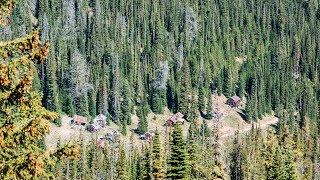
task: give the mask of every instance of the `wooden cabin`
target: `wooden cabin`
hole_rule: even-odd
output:
[[[106,140],[104,138],[100,138],[97,142],[97,146],[100,148],[104,149],[106,145]]]
[[[120,135],[117,131],[113,131],[106,134],[106,139],[110,142],[115,143]]]
[[[185,123],[185,119],[183,117],[185,116],[181,113],[179,112],[175,114],[166,121],[166,125],[168,126],[172,126],[178,122],[181,122],[179,123],[183,124]]]
[[[92,132],[96,132],[100,130],[101,128],[102,127],[98,124],[89,124],[86,128],[87,131]]]
[[[155,135],[155,131],[156,130],[152,129],[150,130],[144,134],[139,136],[139,139],[144,140],[152,141]]]
[[[155,134],[150,132],[146,132],[148,133],[145,133],[145,140],[152,141],[154,137]]]
[[[76,115],[72,118],[74,119],[71,119],[71,125],[78,125],[81,126],[79,125],[84,126],[87,124],[87,118],[85,117],[80,116]]]
[[[142,135],[141,136],[140,134],[139,139],[143,140],[147,139],[146,138],[145,134]]]
[[[234,95],[236,96],[233,96],[227,100],[226,104],[227,104],[232,107],[234,108],[238,108],[240,106],[240,102],[241,100],[238,96]]]

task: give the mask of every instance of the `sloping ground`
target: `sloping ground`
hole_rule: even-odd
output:
[[[46,144],[48,149],[53,149],[57,147],[57,143],[60,141],[61,143],[72,142],[78,141],[81,133],[84,139],[84,140],[88,141],[93,138],[96,138],[103,137],[106,133],[111,132],[114,130],[119,130],[119,128],[116,124],[112,123],[111,124],[111,125],[106,128],[102,128],[99,132],[95,133],[91,133],[87,131],[78,129],[76,128],[71,128],[70,123],[71,118],[66,116],[62,116],[62,122],[61,127],[56,126],[55,124],[51,124],[50,131],[47,135],[45,139]]]
[[[212,95],[213,109],[218,107],[226,114],[218,121],[221,125],[220,130],[222,137],[223,138],[234,135],[238,128],[240,133],[244,133],[251,130],[252,124],[245,121],[238,112],[240,110],[233,109],[226,105],[225,104],[227,98],[223,96]],[[50,133],[47,135],[45,140],[48,148],[51,149],[56,147],[59,140],[59,138],[62,143],[70,141],[75,141],[79,140],[80,133],[80,129],[71,129],[70,122],[71,118],[63,115],[62,120],[62,126],[58,127],[53,124],[51,126]],[[148,120],[149,129],[153,129],[158,128],[159,132],[161,136],[161,140],[167,145],[170,128],[165,126],[165,121],[173,115],[168,109],[165,109],[164,113],[159,115],[152,113],[148,114],[147,118]],[[140,140],[138,135],[133,132],[138,126],[139,119],[136,115],[132,115],[132,124],[128,128],[128,135],[125,137],[120,137],[126,142],[132,141],[135,145],[139,146],[143,143],[147,143],[147,141]],[[85,131],[81,131],[85,140],[88,141],[93,138],[97,138],[102,137],[108,133],[114,130],[120,132],[120,127],[113,123],[107,127],[102,129],[96,133],[92,133]],[[277,123],[278,119],[272,115],[268,115],[253,125],[262,129],[265,129],[271,125]],[[187,135],[187,131],[190,123],[187,123],[183,126],[184,134]],[[213,120],[206,120],[210,128],[214,124]],[[202,123],[203,119],[199,117],[198,124]]]
[[[222,138],[227,138],[225,137],[231,136],[235,134],[238,129],[240,133],[244,133],[250,131],[252,127],[251,123],[245,121],[241,116],[241,109],[244,109],[244,103],[241,103],[241,105],[239,109],[234,109],[224,103],[228,100],[225,96],[218,96],[214,95],[212,96],[213,108],[219,107],[226,115],[222,117],[219,121],[220,125],[221,123],[220,131]],[[266,129],[271,125],[275,124],[278,122],[278,118],[272,115],[266,115],[262,119],[258,121],[253,123],[254,127],[259,127],[262,129]],[[214,121],[207,121],[209,126],[212,126],[213,122]]]

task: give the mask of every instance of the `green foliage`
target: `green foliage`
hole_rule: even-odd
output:
[[[152,154],[151,167],[152,179],[156,179],[159,180],[164,179],[165,175],[165,172],[163,166],[162,148],[161,145],[160,138],[159,134],[158,129],[156,129],[154,139],[152,145]]]
[[[212,135],[213,141],[212,148],[213,162],[213,166],[211,167],[212,171],[211,172],[211,176],[213,179],[222,180],[226,180],[228,176],[227,175],[225,171],[225,170],[222,159],[222,147],[220,143],[220,135],[219,128],[217,123],[216,122],[213,126]]]
[[[131,125],[132,122],[131,117],[131,95],[128,82],[126,81],[122,89],[122,99],[123,99],[121,103],[121,111],[120,118],[123,126],[130,125]]]
[[[229,97],[236,93],[241,97],[246,97],[247,101],[245,112],[248,122],[256,121],[265,115],[273,113],[280,118],[276,136],[267,138],[266,143],[257,129],[243,138],[239,137],[236,144],[226,147],[226,153],[231,155],[226,160],[232,170],[230,175],[231,179],[281,179],[292,178],[319,179],[319,175],[313,170],[319,160],[318,149],[319,89],[320,69],[319,46],[320,9],[318,1],[281,1],[265,0],[249,1],[231,0],[217,1],[211,0],[183,1],[117,0],[47,1],[20,1],[10,14],[15,5],[11,0],[0,0],[0,24],[7,24],[10,15],[10,26],[0,26],[0,39],[5,42],[18,37],[24,37],[36,26],[41,37],[30,36],[6,43],[0,42],[0,56],[1,78],[1,90],[12,93],[2,93],[4,114],[0,123],[4,127],[5,138],[11,140],[10,127],[17,128],[16,123],[10,117],[10,113],[19,112],[21,121],[27,119],[26,124],[33,118],[19,110],[28,103],[13,101],[7,102],[6,98],[21,99],[21,93],[35,91],[24,97],[31,107],[32,116],[46,112],[40,107],[33,104],[41,104],[49,110],[67,113],[70,117],[76,114],[88,117],[101,113],[107,116],[107,122],[114,121],[122,127],[123,134],[127,133],[127,125],[131,124],[131,115],[136,107],[139,123],[138,131],[141,135],[149,129],[146,117],[150,110],[160,115],[167,105],[171,112],[183,112],[191,123],[197,118],[197,110],[202,111],[205,119],[211,119],[212,101],[208,91]],[[58,179],[94,179],[98,164],[91,168],[81,165],[89,160],[83,157],[81,161],[61,160],[56,170]],[[202,171],[197,172],[197,177],[211,179],[210,174],[216,177],[212,172],[221,172],[213,162],[200,157],[198,163]],[[139,157],[147,154],[147,150],[137,158],[137,177],[150,179],[148,159]],[[197,131],[195,140],[201,149],[198,153],[205,157],[212,157],[209,143],[204,141],[200,142],[198,136],[202,131]],[[50,51],[47,63],[39,64],[48,50],[35,42],[39,39],[50,41]],[[104,168],[109,179],[116,179],[116,174],[112,168]],[[105,163],[112,164],[118,160],[113,156]],[[284,135],[286,122],[288,126],[291,135]],[[94,149],[92,144],[84,152]],[[35,66],[29,59],[35,60]],[[59,124],[59,119],[55,119],[55,123]],[[16,159],[9,155],[7,159]],[[39,153],[36,148],[29,148]],[[18,174],[20,166],[15,169]],[[43,94],[43,99],[37,94]],[[96,158],[99,152],[92,156]],[[32,142],[38,143],[38,139]]]
[[[148,123],[146,117],[143,117],[139,119],[139,121],[137,131],[138,134],[141,135],[147,132],[148,130]]]
[[[123,144],[120,146],[119,153],[119,158],[117,162],[117,170],[116,168],[117,174],[117,179],[121,180],[125,180],[129,179],[128,176],[127,172],[127,168],[125,167],[127,167],[126,156],[124,145]]]
[[[187,179],[188,175],[188,157],[186,147],[186,142],[183,136],[181,125],[176,125],[172,133],[172,136],[170,142],[170,153],[169,157],[167,161],[168,166],[167,169],[167,177],[171,179]]]
[[[205,137],[209,137],[211,135],[211,131],[210,128],[209,128],[207,123],[206,120],[203,120],[203,123],[201,124],[200,131],[201,135],[203,135]]]

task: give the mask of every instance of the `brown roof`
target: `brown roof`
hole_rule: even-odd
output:
[[[105,140],[103,139],[101,139],[97,141],[97,145],[102,148],[106,147],[105,146]]]
[[[231,99],[236,102],[241,100],[240,99],[238,96],[235,95],[230,98]]]
[[[179,112],[175,114],[170,118],[167,120],[170,120],[175,123],[178,119],[182,118],[185,116],[181,113]]]
[[[73,120],[76,122],[83,123],[87,123],[87,118],[85,117],[80,116],[76,115],[73,117]]]

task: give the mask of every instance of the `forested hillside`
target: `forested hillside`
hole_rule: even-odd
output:
[[[291,118],[296,111],[299,115],[299,123],[307,116],[314,121],[318,118],[319,74],[319,30],[320,10],[317,1],[245,1],[241,0],[231,1],[183,1],[173,0],[169,1],[111,0],[83,0],[79,1],[69,0],[29,0],[18,2],[12,13],[12,22],[9,26],[1,27],[1,40],[7,40],[27,34],[34,28],[39,29],[41,40],[50,41],[50,52],[48,61],[38,67],[38,75],[35,79],[35,88],[43,93],[43,103],[46,108],[71,115],[75,114],[93,117],[97,114],[109,114],[113,121],[121,121],[123,125],[130,124],[129,114],[132,110],[133,105],[148,105],[153,112],[161,113],[166,105],[174,112],[180,111],[187,115],[188,107],[188,95],[199,95],[199,109],[204,110],[203,100],[211,92],[215,91],[228,97],[237,94],[241,97],[246,96],[248,100],[247,112],[249,121],[258,119],[265,113],[270,113],[273,109],[279,116],[284,109]]]
[[[141,152],[133,147],[128,150],[123,142],[109,149],[95,150],[94,139],[89,147],[80,146],[81,157],[77,159],[59,161],[60,165],[53,168],[59,178],[88,179],[102,177],[106,179],[161,179],[165,177],[175,179],[193,178],[200,179],[319,179],[320,141],[319,101],[320,91],[319,79],[320,59],[320,1],[316,0],[71,0],[17,0],[16,6],[11,13],[10,24],[0,27],[0,41],[9,41],[19,37],[24,37],[35,29],[39,31],[41,41],[47,41],[49,50],[48,58],[45,62],[35,66],[36,73],[33,78],[33,90],[42,94],[42,105],[49,110],[72,116],[76,114],[92,119],[98,114],[105,114],[108,120],[116,123],[122,127],[122,134],[127,135],[127,126],[132,123],[131,114],[137,114],[140,119],[139,127],[145,132],[147,127],[146,116],[151,111],[160,115],[167,106],[170,111],[184,113],[191,125],[186,142],[178,126],[171,134],[170,143],[162,146],[157,138],[150,146],[144,146]],[[204,138],[204,134],[193,121],[198,113],[205,114],[211,110],[211,93],[230,97],[236,94],[246,100],[245,111],[246,122],[258,121],[266,114],[274,113],[280,120],[278,124],[264,140],[260,129],[254,129],[244,137],[237,134],[229,145],[226,142],[222,158],[217,128],[211,137]],[[198,158],[211,156],[211,159]],[[59,118],[54,122],[59,125]]]

